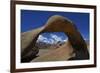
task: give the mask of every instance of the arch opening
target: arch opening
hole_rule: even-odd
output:
[[[63,32],[45,32],[43,33],[42,33],[38,36],[35,46],[38,47],[39,51],[38,55],[41,55],[50,51],[58,48],[64,44],[66,44],[64,43],[68,41],[68,36]]]

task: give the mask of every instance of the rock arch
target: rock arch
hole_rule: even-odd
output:
[[[85,41],[76,27],[73,22],[66,18],[59,15],[53,15],[55,16],[51,16],[48,20],[46,24],[42,27],[38,28],[34,30],[29,31],[24,33],[22,33],[21,38],[21,43],[22,41],[21,45],[22,43],[21,52],[22,62],[29,61],[33,58],[35,58],[37,53],[38,53],[39,50],[37,49],[32,49],[34,45],[35,46],[36,41],[39,35],[40,34],[46,32],[64,32],[68,37],[68,39],[73,48],[74,48],[74,52],[76,53],[76,57],[75,57],[69,59],[74,59],[78,60],[76,59],[80,60],[85,59],[89,59],[89,54],[87,49],[87,45],[86,45]]]

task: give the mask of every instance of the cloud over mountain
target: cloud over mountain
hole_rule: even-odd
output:
[[[42,42],[52,44],[56,43],[55,44],[60,41],[60,42],[64,42],[68,39],[67,38],[63,38],[63,36],[59,36],[55,34],[49,33],[51,34],[49,34],[45,36],[41,34],[42,35],[39,35],[37,42]],[[47,36],[48,36],[48,37],[47,38]]]

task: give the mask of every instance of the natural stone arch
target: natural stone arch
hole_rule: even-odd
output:
[[[78,30],[77,30],[76,26],[72,23],[73,22],[68,19],[64,17],[57,15],[53,15],[55,16],[50,17],[47,22],[44,26],[35,30],[33,30],[29,32],[28,32],[21,34],[25,36],[26,35],[27,37],[24,38],[29,38],[31,40],[27,42],[27,46],[24,46],[23,41],[24,40],[25,42],[25,39],[22,39],[22,53],[21,51],[22,55],[21,53],[22,59],[26,60],[33,56],[34,59],[34,56],[38,53],[38,49],[36,49],[32,51],[33,46],[35,46],[36,41],[39,35],[40,34],[46,32],[64,32],[68,37],[68,39],[70,43],[74,49],[75,54],[76,52],[76,57],[72,58],[73,59],[89,59],[89,54],[87,49],[87,45],[86,45],[85,41]],[[31,35],[31,39],[30,37],[28,37],[28,33],[32,34]]]

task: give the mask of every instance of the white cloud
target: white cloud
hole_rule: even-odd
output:
[[[42,35],[39,35],[37,42],[40,41],[44,41],[48,39]]]
[[[52,34],[48,35],[49,37],[49,38],[45,36],[41,35],[39,35],[37,42],[43,42],[52,44],[56,43],[55,44],[59,41],[63,42],[67,41],[67,37],[66,39],[62,39],[62,37],[60,36],[55,35],[57,34]]]
[[[41,41],[42,42],[49,43],[53,44],[54,42],[54,40],[50,38],[48,38],[42,35],[39,35],[37,42]]]
[[[50,34],[51,38],[54,39],[55,42],[62,41],[62,37],[60,35],[60,37],[54,34]]]
[[[42,41],[43,40],[47,40],[47,38],[42,35],[39,35],[38,40]]]

